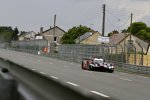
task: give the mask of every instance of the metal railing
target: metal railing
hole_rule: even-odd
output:
[[[116,45],[112,44],[112,45],[107,44],[97,45],[92,45],[74,44],[65,44],[57,46],[57,49],[54,50],[56,51],[55,53],[47,52],[43,52],[41,48],[41,55],[44,55],[59,59],[71,61],[79,63],[81,63],[83,57],[84,58],[98,56],[102,56],[107,62],[111,62],[115,64],[117,67],[117,69],[121,69],[125,68],[126,69],[130,69],[127,71],[131,72],[130,67],[125,66],[125,65],[136,66],[137,68],[136,68],[134,67],[135,71],[133,72],[138,73],[143,73],[143,75],[146,69],[149,73],[146,72],[145,74],[150,74],[149,68],[150,66],[150,55],[146,55],[144,54],[142,46],[139,43],[139,47],[141,48],[136,48],[136,46],[133,46],[135,45],[131,43],[131,44],[128,43],[123,46],[121,45]],[[28,47],[27,43],[24,43],[23,47],[21,42],[19,48],[10,48],[14,50],[19,50],[24,52],[28,52],[32,53],[37,54],[37,53],[39,49],[29,48]],[[136,71],[138,68],[143,70],[139,71]],[[139,68],[140,67],[138,66],[142,66],[142,68]],[[15,45],[18,44],[17,41]],[[46,48],[50,48],[52,47],[48,47]],[[46,46],[48,45],[43,45]],[[28,44],[30,44],[29,42]]]
[[[72,88],[66,84],[60,81],[55,80],[47,75],[40,74],[39,72],[31,70],[30,68],[20,65],[17,63],[13,61],[12,63],[11,59],[9,60],[8,60],[5,58],[0,58],[0,67],[4,68],[9,70],[9,73],[13,76],[15,80],[23,85],[28,91],[28,93],[25,95],[22,94],[22,95],[24,99],[15,99],[18,100],[97,100],[97,98],[96,98],[91,95],[85,93],[79,89]],[[108,98],[99,97],[99,100],[110,100],[109,98],[107,99]],[[31,99],[31,98],[25,96],[29,96],[30,95],[26,95],[28,94],[33,95],[34,98]]]

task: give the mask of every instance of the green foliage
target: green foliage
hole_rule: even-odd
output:
[[[68,32],[64,34],[61,40],[62,44],[75,44],[75,41],[74,40],[80,36],[87,32],[90,32],[91,30],[91,29],[85,26],[79,25],[81,26],[75,27],[74,27],[68,30]]]
[[[123,29],[122,32],[123,33],[127,33],[129,31],[127,29]]]
[[[128,28],[128,32],[129,31],[134,35],[136,35],[139,31],[147,28],[147,25],[145,23],[141,22],[136,22],[132,24],[131,27]]]
[[[141,22],[136,22],[132,23],[132,25],[130,27],[129,26],[126,32],[128,32],[136,36],[141,39],[146,40],[144,41],[150,42],[150,27],[148,27],[145,23]],[[125,28],[124,31],[126,30]]]
[[[12,27],[8,26],[0,26],[0,42],[10,42],[15,36],[15,40],[17,40],[17,35],[19,32],[17,28],[16,27],[13,31]]]
[[[147,35],[147,31],[144,29],[140,30],[139,30],[137,34],[137,36],[141,38],[141,39],[145,39],[145,38]]]
[[[113,34],[112,33],[113,32],[108,33],[108,37],[109,37]]]
[[[120,33],[116,30],[111,31],[113,32],[108,33],[108,37],[109,37],[115,34],[119,34]]]
[[[18,34],[19,32],[17,26],[14,30],[14,31],[11,37],[13,41],[14,39],[15,41],[18,40]]]
[[[146,30],[148,32],[150,32],[150,27],[147,27]]]

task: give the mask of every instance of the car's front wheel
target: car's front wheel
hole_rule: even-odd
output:
[[[110,70],[107,72],[113,73],[114,71],[115,70]]]
[[[93,68],[90,64],[89,66],[89,70],[92,70]]]

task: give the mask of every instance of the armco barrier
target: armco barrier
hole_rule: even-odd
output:
[[[33,100],[110,100],[110,98],[106,98],[100,97],[98,99],[94,97],[93,96],[83,92],[82,90],[70,87],[70,86],[62,82],[58,81],[55,80],[45,75],[39,73],[35,71],[33,71],[25,67],[26,66],[19,65],[11,61],[6,59],[0,58],[0,66],[4,67],[2,68],[7,68],[14,78],[19,82],[25,86],[29,91],[30,89],[30,93],[31,93],[37,98]],[[28,98],[27,100],[29,100]]]
[[[125,71],[129,72],[138,73],[136,74],[150,75],[150,67],[146,66],[133,65],[129,64],[121,64],[123,65],[116,68],[120,68]]]
[[[135,65],[125,63],[119,62],[116,63],[117,62],[113,62],[111,63],[115,63],[115,71],[116,70],[128,72],[132,72],[133,73],[146,75],[150,76],[150,67],[149,66],[145,66]],[[81,63],[82,59],[81,58],[76,56],[72,57],[65,56],[57,54],[50,54],[52,55],[47,55],[47,56],[58,59],[63,60],[74,62],[79,63]]]
[[[8,80],[3,78],[0,78],[0,100],[20,100],[19,95],[19,93],[17,91],[17,85],[16,81],[12,80]]]

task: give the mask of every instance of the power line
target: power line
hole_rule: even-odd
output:
[[[128,19],[122,24],[118,26],[117,26],[113,24],[112,23],[108,17],[106,17],[107,20],[111,26],[115,27],[119,27],[119,28],[125,25],[130,19],[130,17],[128,17]]]
[[[123,24],[118,27],[121,27],[123,26],[130,20],[130,16]]]

